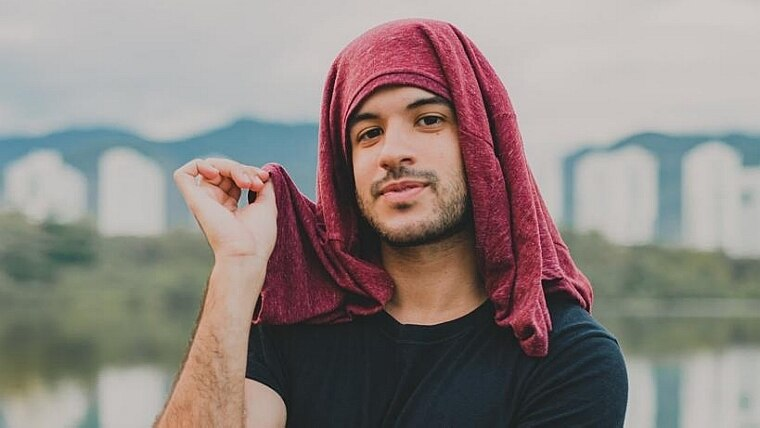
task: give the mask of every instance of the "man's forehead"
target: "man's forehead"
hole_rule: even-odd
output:
[[[380,97],[387,97],[391,96],[405,99],[416,98],[423,98],[437,96],[436,94],[428,90],[412,85],[386,85],[375,90],[366,96],[363,100],[359,102],[356,110],[359,111],[371,101]]]
[[[365,99],[361,101],[349,116],[347,124],[348,129],[357,122],[369,116],[375,115],[374,109],[386,103],[393,103],[408,109],[413,109],[424,105],[435,104],[445,105],[453,109],[451,102],[447,99],[427,90],[415,86],[405,85],[390,85],[379,88],[368,95]]]

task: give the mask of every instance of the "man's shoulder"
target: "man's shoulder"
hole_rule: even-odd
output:
[[[563,297],[550,297],[547,301],[552,323],[552,329],[550,333],[550,355],[570,347],[586,346],[592,349],[602,348],[599,351],[619,352],[619,345],[615,336],[611,333],[588,312],[576,302]]]
[[[547,301],[552,323],[552,335],[568,334],[581,331],[606,336],[614,340],[614,336],[585,309],[581,307],[578,303],[563,296],[549,297]]]
[[[624,359],[617,339],[586,311],[575,302],[554,297],[547,300],[553,322],[549,340],[549,354],[543,358],[529,358],[531,367],[525,370],[524,390],[517,419],[520,425],[531,426],[622,426],[626,407],[628,386]]]

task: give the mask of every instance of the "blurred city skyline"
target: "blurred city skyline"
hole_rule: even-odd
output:
[[[172,171],[196,157],[223,157],[261,164],[274,161],[286,167],[302,192],[314,198],[317,156],[313,142],[318,132],[315,124],[294,126],[248,120],[168,144],[155,143],[122,131],[103,129],[70,131],[37,138],[0,139],[0,211],[18,211],[34,221],[73,222],[87,217],[96,220],[98,233],[108,236],[155,236],[176,228],[195,224],[179,194],[173,190]],[[563,211],[550,213],[558,225],[578,231],[597,231],[612,242],[623,245],[664,244],[711,251],[722,250],[733,256],[760,258],[760,230],[756,227],[760,214],[760,138],[740,135],[674,135],[642,133],[627,138],[606,147],[585,147],[563,158]]]
[[[684,134],[737,132],[759,134],[760,93],[753,89],[760,64],[755,45],[760,38],[760,2],[753,0],[707,0],[542,2],[496,1],[384,2],[381,8],[370,3],[331,1],[314,4],[286,1],[274,3],[177,1],[116,3],[81,0],[69,2],[8,0],[0,11],[0,135],[39,135],[66,128],[99,125],[118,126],[157,140],[179,139],[245,116],[284,122],[317,122],[324,76],[334,56],[349,41],[372,26],[393,19],[418,16],[449,20],[469,35],[484,52],[502,78],[516,107],[529,159],[550,209],[558,213],[561,202],[561,157],[584,145],[605,145],[638,132],[652,131]]]

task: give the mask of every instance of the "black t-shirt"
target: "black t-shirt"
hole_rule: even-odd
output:
[[[247,376],[270,387],[282,397],[287,409],[287,426],[292,427],[618,427],[623,425],[627,396],[627,377],[623,358],[616,340],[584,310],[570,301],[553,299],[549,304],[553,328],[548,356],[544,358],[527,357],[521,350],[510,329],[498,327],[493,320],[493,306],[489,301],[462,318],[431,326],[401,324],[384,311],[344,324],[328,325],[253,326],[249,341]]]

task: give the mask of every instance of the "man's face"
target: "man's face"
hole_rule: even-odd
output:
[[[396,246],[413,246],[441,240],[461,230],[468,220],[469,199],[458,137],[458,129],[455,113],[448,101],[422,89],[404,86],[381,88],[367,98],[350,117],[348,134],[351,141],[353,166],[357,203],[364,217],[386,243]]]

